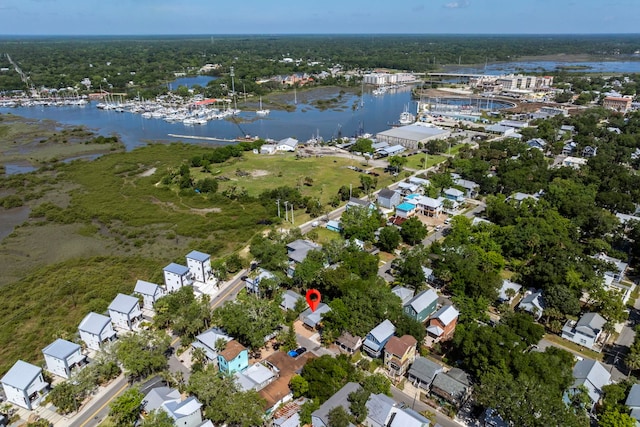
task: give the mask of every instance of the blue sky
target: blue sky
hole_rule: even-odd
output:
[[[8,0],[0,0],[0,35],[86,35],[193,34],[388,33],[443,33],[454,34],[485,33],[496,34],[621,33],[640,32],[636,22],[640,14],[640,0],[407,0],[394,2],[390,0],[323,0],[317,1],[265,0]]]

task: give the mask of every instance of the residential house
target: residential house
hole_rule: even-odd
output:
[[[424,357],[418,356],[411,366],[408,372],[408,380],[417,387],[428,391],[430,387],[437,374],[444,372],[443,366]]]
[[[419,192],[422,193],[422,189],[431,185],[430,181],[427,179],[412,176],[408,178],[408,182],[419,186]]]
[[[225,346],[224,350],[218,352],[218,364],[220,372],[224,373],[229,375],[239,371],[242,371],[248,368],[249,361],[248,358],[248,349],[235,340],[230,340]]]
[[[441,197],[437,199],[432,198],[424,196],[421,196],[414,199],[413,202],[416,203],[418,212],[419,212],[426,216],[434,217],[438,217],[442,212],[443,208],[443,204],[444,198]]]
[[[392,293],[393,293],[398,296],[401,300],[402,305],[404,305],[410,301],[414,296],[414,291],[411,289],[397,285],[392,289]]]
[[[408,218],[412,216],[416,213],[416,205],[412,203],[408,202],[403,202],[395,207],[396,215],[397,217],[404,218]]]
[[[273,371],[260,363],[256,363],[243,371],[238,371],[233,374],[237,385],[241,391],[247,391],[252,390],[259,391],[265,388],[275,380],[277,376]]]
[[[233,338],[228,335],[222,330],[218,328],[212,328],[194,337],[195,341],[191,344],[194,349],[199,348],[203,350],[208,360],[211,362],[217,363],[218,357],[218,347],[224,342],[225,344],[231,341]]]
[[[298,145],[298,140],[290,137],[281,140],[277,142],[276,146],[276,150],[278,151],[291,152],[295,151]]]
[[[296,292],[291,290],[286,290],[282,295],[282,300],[280,306],[283,310],[294,310],[296,305],[300,300],[304,300],[304,297]]]
[[[577,322],[571,320],[567,321],[562,330],[561,336],[566,339],[588,348],[591,349],[595,349],[597,343],[602,333],[606,321],[603,317],[596,313],[584,313]]]
[[[286,245],[287,249],[287,256],[290,262],[288,268],[287,273],[289,277],[293,277],[295,269],[295,265],[303,261],[311,250],[320,250],[322,246],[308,240],[298,239]]]
[[[260,146],[259,151],[260,154],[270,155],[275,153],[277,150],[277,148],[276,144],[264,144]]]
[[[531,313],[536,319],[540,319],[544,310],[545,306],[542,294],[542,290],[528,290],[518,305],[518,309]]]
[[[345,207],[346,210],[353,208],[358,208],[367,209],[371,211],[375,211],[376,207],[374,203],[367,200],[363,200],[359,198],[351,197],[347,203]]]
[[[402,195],[398,192],[386,188],[379,191],[377,199],[377,202],[379,206],[389,209],[392,209],[401,203],[402,199]]]
[[[595,254],[594,258],[601,261],[612,264],[614,266],[614,270],[605,272],[605,275],[610,275],[614,281],[619,282],[624,279],[625,274],[628,267],[628,263],[624,262],[620,259],[614,258],[609,256],[604,253],[600,253],[596,255]]]
[[[42,350],[48,371],[63,378],[68,379],[70,378],[72,371],[85,365],[86,363],[86,356],[82,354],[80,345],[69,341],[58,338],[51,344],[46,347]]]
[[[607,290],[618,293],[622,298],[623,303],[626,304],[630,298],[633,287],[633,285],[622,282],[625,276],[628,265],[628,263],[616,258],[610,257],[603,253],[599,254],[594,256],[594,258],[607,263],[608,263],[614,267],[610,270],[604,271],[604,273],[599,272],[602,276],[604,285]],[[636,217],[626,215],[632,219]]]
[[[547,143],[544,139],[540,138],[534,138],[530,140],[525,143],[530,147],[528,148],[533,148],[541,150],[545,150]]]
[[[574,169],[579,169],[583,166],[587,165],[589,159],[570,156],[567,156],[567,157],[563,159],[561,165],[565,167],[570,167]]]
[[[421,292],[411,299],[403,308],[405,314],[410,317],[420,322],[424,322],[430,315],[436,311],[438,299],[437,293],[432,288]]]
[[[431,426],[431,421],[412,409],[408,408],[398,409],[392,416],[388,427],[427,427]],[[436,427],[439,425],[436,423]]]
[[[314,312],[309,308],[304,311],[300,314],[300,318],[302,321],[304,326],[312,330],[318,329],[321,325],[322,316],[328,312],[332,310],[327,304],[320,302]]]
[[[248,275],[244,277],[245,283],[245,287],[248,293],[252,293],[261,296],[262,294],[260,287],[260,282],[265,279],[277,280],[277,277],[271,272],[262,268],[258,268],[258,269]]]
[[[340,233],[342,230],[342,228],[339,221],[337,220],[329,220],[328,222],[327,220],[326,226],[327,230],[328,230]]]
[[[559,132],[563,134],[569,132],[567,133],[574,134],[575,132],[575,126],[571,125],[561,125]]]
[[[192,284],[191,275],[189,268],[185,266],[174,263],[171,263],[163,269],[165,282],[165,285],[167,292],[172,292],[176,291],[185,286],[188,286]]]
[[[210,261],[210,255],[194,250],[186,255],[187,266],[192,278],[196,281],[201,283],[205,283],[208,279],[212,277],[212,269]]]
[[[471,383],[469,375],[465,372],[458,368],[454,368],[447,372],[438,373],[435,378],[431,386],[431,394],[436,396],[452,404],[457,407],[459,407],[465,403],[471,392]]]
[[[595,360],[587,359],[582,359],[577,362],[573,369],[573,374],[575,381],[571,387],[569,393],[575,393],[579,387],[583,386],[586,387],[591,403],[591,407],[587,409],[592,409],[602,396],[602,390],[604,386],[611,383],[611,375],[604,366]]]
[[[525,193],[517,192],[505,199],[505,202],[509,202],[512,200],[516,202],[517,204],[521,204],[524,200],[531,199],[535,201],[539,201],[539,196],[536,194],[533,195]]]
[[[412,335],[405,335],[399,338],[393,335],[384,346],[384,366],[393,378],[402,377],[407,371],[410,365],[414,362],[416,355],[416,349],[417,341]]]
[[[418,192],[420,188],[420,186],[419,185],[406,182],[402,181],[403,182],[399,182],[397,186],[401,194],[404,195],[414,194]]]
[[[633,384],[630,390],[627,398],[625,402],[625,406],[627,406],[630,410],[630,416],[636,420],[636,426],[640,425],[640,384]]]
[[[398,404],[391,398],[381,393],[377,394],[372,393],[369,397],[365,405],[367,409],[367,415],[363,425],[369,427],[387,427],[389,424],[393,416],[398,410]]]
[[[315,357],[311,352],[307,352],[295,358],[282,351],[277,351],[266,358],[264,364],[272,371],[276,373],[276,377],[264,387],[259,390],[259,394],[266,402],[264,406],[268,415],[273,413],[273,418],[275,419],[283,416],[282,411],[276,415],[274,412],[293,399],[293,394],[289,386],[292,377],[300,373],[307,362]],[[299,407],[307,400],[303,398],[302,401],[298,399]]]
[[[507,279],[503,279],[502,285],[499,291],[498,300],[502,303],[512,303],[515,298],[522,288],[522,285],[512,282]]]
[[[140,295],[143,299],[143,308],[150,310],[152,310],[154,305],[157,300],[165,295],[164,289],[158,285],[153,283],[141,280],[137,280],[134,290],[134,294]]]
[[[112,321],[110,317],[92,312],[89,312],[80,323],[78,328],[80,337],[89,349],[95,350],[99,350],[104,343],[115,340],[116,334],[113,328]]]
[[[458,310],[452,305],[443,306],[430,317],[426,331],[427,331],[427,335],[435,342],[446,340],[452,337],[455,330],[459,314]]]
[[[289,402],[277,409],[273,414],[272,418],[273,427],[301,427],[300,414],[301,407],[309,400],[307,398],[301,397],[297,399]]]
[[[572,140],[568,140],[564,145],[562,150],[561,155],[568,156],[574,153],[577,149],[577,144]]]
[[[476,197],[478,195],[478,191],[480,187],[480,185],[472,181],[459,178],[454,180],[454,184],[459,187],[463,188],[465,192],[465,197],[470,198]]]
[[[341,350],[349,354],[353,354],[362,347],[363,343],[362,338],[358,336],[354,336],[348,332],[344,332],[335,342]]]
[[[340,406],[348,413],[350,413],[350,403],[348,399],[349,394],[350,394],[361,389],[361,386],[357,383],[353,382],[349,382],[326,401],[315,411],[311,415],[312,427],[328,427],[330,426],[328,414],[337,407]]]
[[[384,346],[387,342],[395,333],[396,328],[389,320],[385,320],[368,333],[363,344],[363,350],[372,357],[379,357],[382,353]]]
[[[118,294],[111,303],[108,308],[109,315],[115,327],[127,330],[133,330],[134,326],[142,319],[142,311],[141,311],[138,298],[128,295]]]
[[[42,373],[42,369],[19,359],[0,380],[3,387],[7,402],[10,402],[28,410],[32,410],[41,403],[42,399],[48,390],[49,385],[44,379]]]
[[[433,269],[426,267],[422,266],[422,268],[423,274],[427,283],[430,284],[435,285],[440,284],[441,281],[436,277],[433,271]]]
[[[582,156],[586,158],[595,157],[597,154],[597,147],[587,146],[583,149]]]
[[[145,397],[142,404],[145,413],[149,413],[153,411],[165,411],[173,421],[175,426],[188,427],[201,427],[203,422],[202,415],[202,404],[198,401],[196,397],[189,397],[183,400],[181,394],[178,390],[167,387],[158,387],[152,389]]]
[[[443,191],[444,196],[445,198],[454,202],[457,203],[463,202],[465,197],[465,193],[462,191],[455,188],[448,188]]]

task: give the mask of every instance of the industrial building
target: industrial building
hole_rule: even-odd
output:
[[[415,124],[393,128],[379,133],[375,136],[378,142],[386,142],[392,145],[401,145],[409,149],[417,149],[420,143],[424,144],[430,140],[441,139],[446,139],[451,135],[450,131],[434,126],[421,123],[415,123]]]

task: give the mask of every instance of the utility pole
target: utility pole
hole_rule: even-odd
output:
[[[280,199],[277,199],[276,201],[277,205],[278,216],[280,219]]]
[[[285,220],[288,221],[288,201],[284,201],[285,211]]]
[[[293,225],[294,223],[294,206],[292,202],[291,207],[291,221]]]
[[[350,199],[352,196],[352,185],[350,182],[350,186],[349,188],[350,194],[349,192]]]

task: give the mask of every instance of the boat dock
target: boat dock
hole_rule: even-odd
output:
[[[220,142],[240,142],[240,140],[238,139],[228,139],[224,138],[208,137],[200,136],[186,135],[172,134],[168,134],[168,136],[176,138],[190,139],[199,140],[211,141]]]

